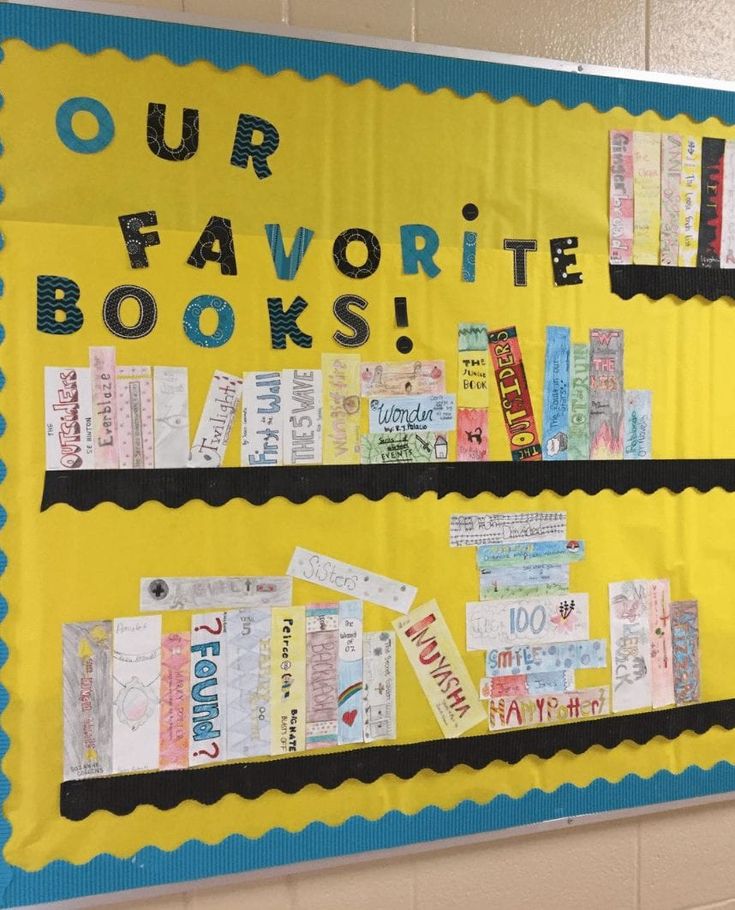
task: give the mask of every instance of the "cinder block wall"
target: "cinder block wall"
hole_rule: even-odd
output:
[[[460,910],[578,910],[673,910],[677,908],[735,910],[735,802],[494,842],[485,845],[422,853],[419,857],[347,865],[335,871],[286,875],[268,881],[199,890],[159,899],[125,902],[117,907],[157,910],[405,910],[456,908]],[[609,65],[735,79],[735,0],[479,0],[138,0],[136,5],[232,18],[251,23],[271,23]]]

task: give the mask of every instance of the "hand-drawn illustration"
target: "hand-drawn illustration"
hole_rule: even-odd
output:
[[[64,739],[64,779],[68,780],[111,773],[112,766],[112,622],[106,621],[65,624],[62,631],[63,645],[63,717]]]
[[[363,741],[363,606],[361,601],[341,601],[339,606],[338,649],[338,739],[340,745]]]
[[[186,467],[190,449],[189,424],[188,368],[158,366],[153,369],[154,421],[155,450],[154,459],[156,468],[181,468]]]
[[[124,772],[156,769],[159,765],[160,733],[161,648],[161,616],[123,618],[113,619],[113,659],[112,663],[113,695],[112,737],[113,741],[113,772]]]
[[[590,459],[617,459],[623,457],[624,441],[623,355],[624,347],[623,331],[615,329],[591,329],[590,334],[590,407],[589,411],[590,431]]]
[[[650,665],[651,655],[649,635],[648,593],[647,581],[628,581],[609,584],[611,650],[612,666],[613,711],[617,712],[639,708],[650,707],[652,702]]]
[[[677,601],[670,604],[672,639],[674,690],[677,705],[691,704],[700,701],[699,627],[698,601]]]

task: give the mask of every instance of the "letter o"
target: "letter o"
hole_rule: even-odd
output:
[[[374,274],[380,264],[381,254],[381,247],[378,238],[369,230],[362,228],[351,228],[344,231],[337,236],[333,244],[333,259],[338,270],[348,277],[356,279],[364,279]],[[359,242],[364,245],[366,252],[365,262],[359,266],[355,266],[347,260],[347,251],[348,245],[353,242]]]
[[[206,678],[211,676],[215,673],[217,668],[214,662],[207,659],[201,659],[195,665],[195,676],[198,678]]]
[[[107,108],[98,100],[87,97],[77,97],[69,99],[61,104],[57,111],[56,118],[56,128],[59,138],[66,147],[75,152],[82,154],[92,154],[104,150],[113,140],[115,131],[113,119]],[[94,137],[84,138],[78,136],[73,127],[73,116],[79,112],[86,112],[92,115],[97,121],[98,131]]]
[[[211,295],[201,295],[191,300],[184,313],[183,322],[184,331],[190,341],[202,347],[213,348],[222,346],[230,339],[234,331],[235,323],[234,311],[228,302],[219,297]],[[205,335],[202,331],[200,325],[201,314],[207,309],[214,309],[218,317],[217,327],[212,335]]]
[[[530,618],[531,630],[534,635],[538,635],[544,628],[546,620],[546,614],[543,606],[539,604],[533,610]]]
[[[533,434],[525,432],[514,434],[511,440],[512,444],[518,446],[523,446],[530,445],[534,442],[534,438]]]
[[[154,298],[146,289],[132,285],[122,285],[111,290],[105,299],[103,306],[103,320],[107,328],[116,336],[126,339],[134,339],[141,338],[149,334],[155,326],[157,319],[157,306]],[[127,299],[133,299],[139,304],[139,317],[136,325],[126,326],[122,321],[120,315],[121,305]]]

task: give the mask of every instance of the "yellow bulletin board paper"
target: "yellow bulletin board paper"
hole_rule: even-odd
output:
[[[683,180],[699,167],[707,180],[681,186],[682,205],[708,205],[699,221],[681,216],[680,254],[716,237],[719,153],[735,113],[730,94],[464,60],[4,4],[2,83],[3,392],[7,570],[3,574],[7,754],[0,903],[10,906],[248,870],[731,791],[735,690],[723,673],[735,636],[727,595],[735,583],[725,549],[734,508],[728,487],[735,403],[728,393],[733,332],[726,277],[688,253],[682,264],[719,299],[707,307],[695,293],[674,304],[660,272],[644,273],[650,295],[621,299],[608,255],[611,130],[642,137],[674,132],[699,153],[682,160]],[[637,683],[650,642],[668,642],[663,626],[641,624],[636,645],[611,640],[611,608],[632,617],[647,580],[668,580],[672,614],[671,665],[697,669],[697,687],[675,688],[676,704],[560,725],[555,678],[529,672],[497,685],[556,701],[535,729],[491,733],[482,708],[460,737],[440,737],[432,705],[405,652],[379,636],[412,623],[416,604],[441,604],[443,650],[452,641],[475,694],[488,671],[485,652],[466,649],[465,603],[487,600],[508,644],[558,646],[583,609],[564,594],[584,591],[589,640],[605,641],[605,664],[574,666],[574,693],[615,684],[613,665]],[[567,327],[574,346],[593,344],[585,407],[599,436],[633,427],[640,460],[570,461],[562,407],[569,349],[546,350],[546,327]],[[513,335],[514,364],[488,365],[489,394],[460,389],[459,324]],[[324,726],[343,743],[305,753],[297,723],[294,754],[279,755],[282,717],[272,697],[267,717],[262,692],[293,695],[301,712],[317,679]],[[146,770],[133,748],[129,774],[113,775],[104,757],[130,738],[157,716],[161,666],[165,670],[168,770]],[[533,465],[513,460],[505,427],[523,411],[552,424],[556,430]],[[659,269],[655,180],[646,173],[633,269]],[[304,605],[335,609],[360,597],[363,606],[316,633],[324,664],[307,676],[304,659]],[[160,599],[164,650],[140,622],[140,579],[151,580],[147,598]],[[297,546],[317,557],[289,587],[290,604],[277,598]],[[486,456],[464,465],[458,433],[483,433]],[[531,513],[564,513],[565,532],[544,540]],[[194,579],[191,605],[163,606],[175,579]],[[204,766],[176,765],[177,748],[192,733]],[[65,772],[65,744],[76,730],[83,760]],[[650,411],[626,405],[628,390],[649,391]],[[487,409],[487,428],[463,422],[461,410]],[[550,366],[562,377],[552,398],[543,391]],[[488,550],[450,544],[450,528]],[[292,616],[298,633],[272,647]],[[366,745],[359,731],[368,714],[375,741]],[[658,139],[643,139],[649,171]],[[372,674],[368,698],[355,662]],[[184,709],[196,686],[196,718]],[[153,451],[167,466],[145,467]],[[357,640],[380,652],[356,654]]]

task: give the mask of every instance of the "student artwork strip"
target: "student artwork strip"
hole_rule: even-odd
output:
[[[488,677],[557,672],[561,670],[590,669],[603,668],[607,666],[607,641],[603,639],[534,645],[506,646],[487,650],[485,672]]]
[[[114,469],[119,467],[117,423],[116,388],[116,351],[114,347],[91,347],[89,351],[90,363],[90,374],[92,393],[92,415],[94,462],[95,468]]]
[[[271,684],[270,688],[271,722],[270,751],[272,755],[281,755],[304,751],[306,746],[306,616],[304,607],[276,607],[271,610]]]
[[[62,627],[63,655],[62,661],[63,681],[64,778],[67,780],[112,773],[112,621],[67,624]]]
[[[69,470],[92,469],[94,465],[90,372],[89,368],[46,367],[44,371],[45,407],[46,470]]]
[[[241,440],[241,466],[246,467],[277,466],[283,464],[283,407],[281,389],[281,373],[276,371],[267,372],[246,372],[243,377]]]
[[[538,564],[527,566],[487,567],[480,570],[480,600],[494,600],[529,597],[539,595],[565,592],[569,590],[569,566],[564,564],[551,565]]]
[[[139,602],[141,611],[145,612],[185,610],[198,610],[230,608],[244,608],[256,606],[286,606],[292,604],[292,580],[290,576],[206,576],[202,577],[147,577],[140,580]]]
[[[615,712],[651,707],[652,701],[650,668],[651,658],[650,650],[647,582],[639,581],[610,583],[609,587],[612,669],[613,708]]]
[[[694,601],[677,601],[670,604],[671,620],[674,686],[676,706],[697,703],[700,699],[699,632],[698,602]]]
[[[369,784],[390,773],[405,781],[426,770],[442,773],[462,764],[477,771],[498,760],[512,765],[532,754],[546,760],[564,749],[578,756],[594,745],[610,749],[626,741],[642,745],[659,736],[672,741],[686,731],[701,735],[716,726],[735,730],[735,698],[636,714],[597,716],[538,728],[510,729],[501,736],[477,735],[401,744],[359,748],[347,751],[289,757],[288,761],[249,762],[167,772],[165,788],[158,774],[106,776],[66,781],[60,787],[60,815],[73,820],[82,820],[99,808],[124,816],[141,804],[169,810],[188,798],[209,806],[231,792],[251,801],[271,789],[293,794],[312,783],[329,790],[352,778]]]
[[[722,226],[720,254],[720,268],[725,269],[735,269],[735,140],[726,140],[724,156]]]
[[[282,396],[284,437],[283,458],[283,465],[313,465],[322,463],[322,370],[307,370],[287,369],[282,371]]]
[[[368,743],[396,739],[396,676],[395,633],[386,631],[365,633],[363,644],[363,707],[364,741]]]
[[[543,644],[587,639],[589,635],[589,606],[588,595],[584,593],[567,593],[560,595],[552,595],[509,600],[468,602],[466,606],[466,650],[490,650],[502,644]]]
[[[387,432],[383,433],[369,433],[361,436],[361,461],[363,465],[413,464],[446,461],[448,454],[447,434],[432,432]]]
[[[529,542],[554,541],[566,538],[566,512],[539,512],[537,513],[485,513],[453,514],[450,518],[450,547],[524,544]]]
[[[363,362],[360,367],[361,387],[361,395],[366,398],[409,395],[439,395],[445,392],[445,365],[443,360],[419,361],[410,362]]]
[[[516,728],[523,728],[576,721],[602,716],[610,713],[610,693],[608,685],[580,690],[541,695],[489,697],[488,702],[488,710],[489,730],[494,731]]]
[[[403,613],[409,610],[417,593],[416,587],[331,558],[296,546],[287,572],[291,577],[305,581]]]
[[[361,361],[359,355],[339,354],[323,354],[321,363],[323,383],[323,464],[360,464],[360,367]]]
[[[112,667],[113,689],[113,721],[112,728],[113,756],[112,769],[114,773],[157,769],[159,765],[160,732],[161,660],[161,616],[117,618],[113,622],[113,656]]]
[[[340,745],[363,742],[363,604],[359,601],[343,601],[339,603],[338,624],[338,740]]]
[[[227,657],[227,619],[225,613],[206,613],[192,615],[190,654],[191,711],[189,718],[189,751],[188,762],[190,766],[197,766],[225,760],[227,756],[226,742],[227,718],[226,691]]]
[[[190,685],[190,633],[170,633],[163,636],[161,646],[161,692],[160,715],[159,769],[164,770],[188,767],[188,740]]]
[[[680,206],[679,257],[679,267],[696,267],[699,235],[701,200],[701,182],[702,140],[696,137],[685,137],[683,152]]]
[[[633,251],[633,264],[655,265],[659,262],[661,171],[661,149],[660,134],[635,131],[633,135],[634,228]]]
[[[571,343],[571,333],[569,327],[549,326],[546,330],[546,347],[543,404],[543,460],[567,460],[569,443],[570,373]]]
[[[624,402],[624,459],[652,459],[652,394],[650,390],[626,390]]]
[[[194,467],[219,467],[222,463],[233,426],[242,391],[243,379],[223,372],[215,372],[211,382],[189,455],[189,466]]]
[[[617,264],[631,264],[633,260],[633,225],[634,221],[633,204],[634,193],[633,186],[633,135],[631,131],[623,130],[611,130],[610,135],[610,207],[609,211],[610,231],[610,262]]]
[[[697,265],[701,268],[720,268],[720,250],[722,230],[723,207],[723,178],[725,143],[724,139],[704,138],[702,144],[701,206],[697,256]]]
[[[560,670],[521,675],[499,676],[493,676],[482,679],[480,683],[480,698],[484,700],[508,696],[523,697],[571,691],[575,689],[575,674],[573,670]]]
[[[540,460],[542,450],[536,425],[516,328],[513,326],[488,333],[489,350],[513,461],[533,461]]]
[[[650,651],[651,655],[651,675],[652,707],[656,709],[675,704],[670,599],[670,585],[668,580],[653,580],[647,583]]]
[[[406,616],[394,621],[393,625],[443,734],[448,737],[459,736],[484,720],[484,713],[476,694],[474,684],[436,601],[433,600],[413,610]]]
[[[154,460],[156,468],[186,468],[190,449],[189,425],[188,369],[184,367],[162,367],[153,368],[154,424]]]
[[[116,391],[119,467],[140,469],[154,467],[153,387],[150,367],[128,367],[118,366],[116,373]]]
[[[681,191],[682,157],[682,137],[677,134],[668,133],[661,136],[661,208],[660,253],[659,261],[662,266],[678,266],[679,235],[679,211]]]
[[[272,624],[271,609],[262,605],[230,612],[227,617],[226,636],[227,672],[226,713],[226,752],[230,759],[269,755],[271,744],[271,644]]]
[[[339,604],[310,604],[306,609],[306,750],[333,747],[338,744],[338,650]]]
[[[456,399],[454,395],[414,396],[405,395],[379,398],[370,398],[368,407],[370,434],[390,432],[419,432],[432,431],[446,433],[455,429],[456,423]]]
[[[543,540],[525,543],[493,544],[478,547],[476,556],[477,568],[526,567],[537,565],[562,565],[583,560],[585,553],[585,541],[569,540]]]
[[[623,369],[624,332],[617,329],[592,329],[590,333],[590,458],[606,460],[623,458],[624,446],[624,402]]]

